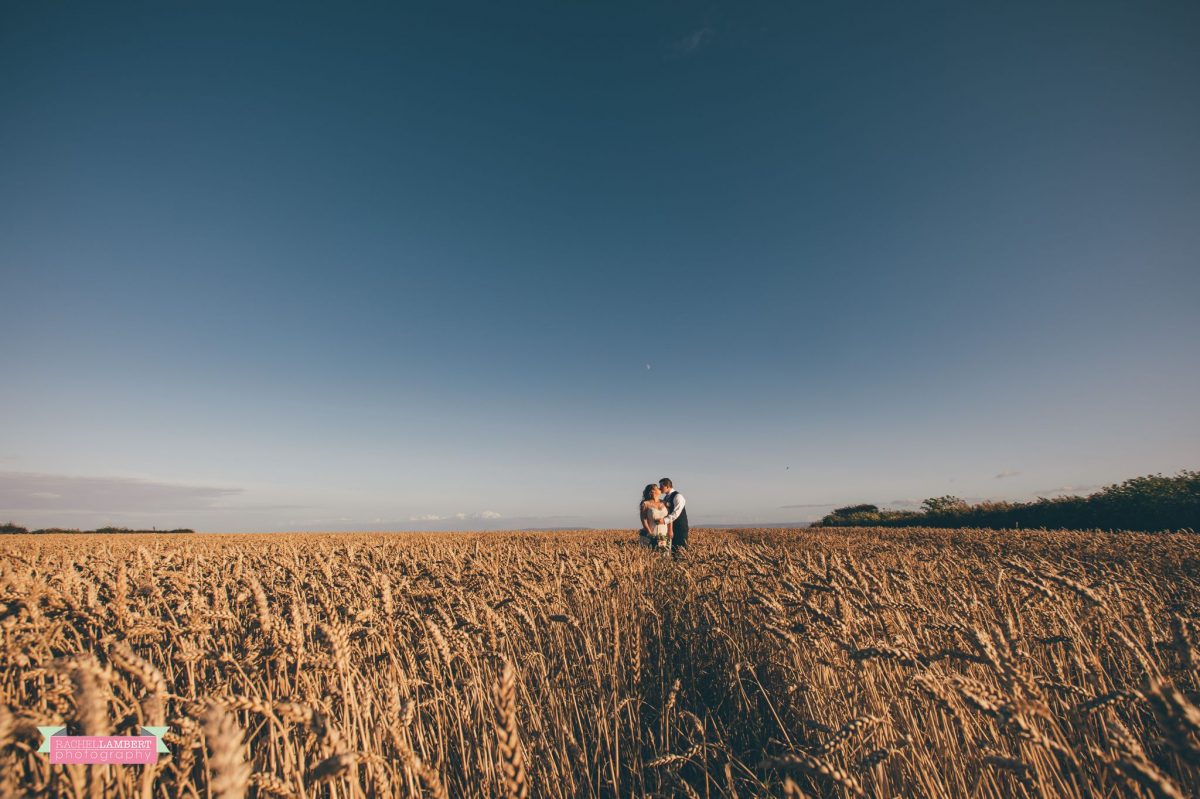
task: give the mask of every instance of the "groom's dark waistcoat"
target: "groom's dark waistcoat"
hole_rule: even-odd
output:
[[[672,525],[672,530],[677,533],[682,532],[686,534],[689,528],[686,504]],[[674,514],[679,492],[673,491],[667,496],[668,510],[670,514]]]

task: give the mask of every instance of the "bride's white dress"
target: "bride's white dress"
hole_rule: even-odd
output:
[[[651,520],[655,523],[652,529],[652,537],[657,540],[659,546],[663,546],[665,542],[669,542],[670,534],[670,527],[662,521],[668,514],[666,507],[658,508],[653,507],[649,508]]]

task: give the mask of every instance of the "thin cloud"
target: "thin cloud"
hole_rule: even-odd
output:
[[[807,504],[793,504],[778,506],[781,509],[793,509],[816,508],[833,507],[838,503],[811,503]]]
[[[705,26],[692,31],[685,36],[673,41],[668,45],[666,55],[670,58],[683,58],[698,51],[710,42],[714,34],[712,28]]]
[[[993,479],[1005,479],[1017,476],[1022,473],[1019,471],[1004,471],[995,475]]]
[[[502,514],[494,511],[487,510],[473,513],[460,512],[448,515],[432,514],[427,514],[410,516],[408,522],[439,521],[457,520],[460,521],[480,519],[485,520],[493,520],[502,518]]]
[[[1093,485],[1086,485],[1082,486],[1065,486],[1034,492],[1038,496],[1050,496],[1058,494],[1085,494],[1097,490],[1101,486]]]
[[[561,529],[596,526],[592,524],[580,525],[584,518],[576,515],[506,516],[494,511],[482,511],[477,513],[435,514],[425,514],[410,517],[405,521],[376,517],[369,520],[343,520],[336,524],[337,529],[345,531],[487,531],[541,529]],[[288,523],[295,529],[315,529],[312,520],[293,520]],[[612,523],[601,527],[621,528],[620,524]],[[318,520],[324,522],[338,520]]]
[[[216,503],[223,499],[243,494],[244,489],[169,483],[131,478],[74,476],[15,472],[0,472],[0,509],[6,512],[47,511],[95,513],[135,513],[214,510],[220,508]]]

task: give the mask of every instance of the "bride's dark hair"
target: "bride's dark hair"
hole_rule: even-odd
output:
[[[652,483],[646,486],[643,491],[642,500],[643,502],[652,500],[653,489],[658,488],[658,484]]]

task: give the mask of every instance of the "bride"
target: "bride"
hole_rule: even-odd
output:
[[[653,483],[647,485],[644,490],[640,510],[642,528],[639,532],[643,542],[655,549],[670,550],[671,540],[671,534],[670,527],[662,521],[668,514],[667,506],[661,501],[662,490],[658,484]]]

